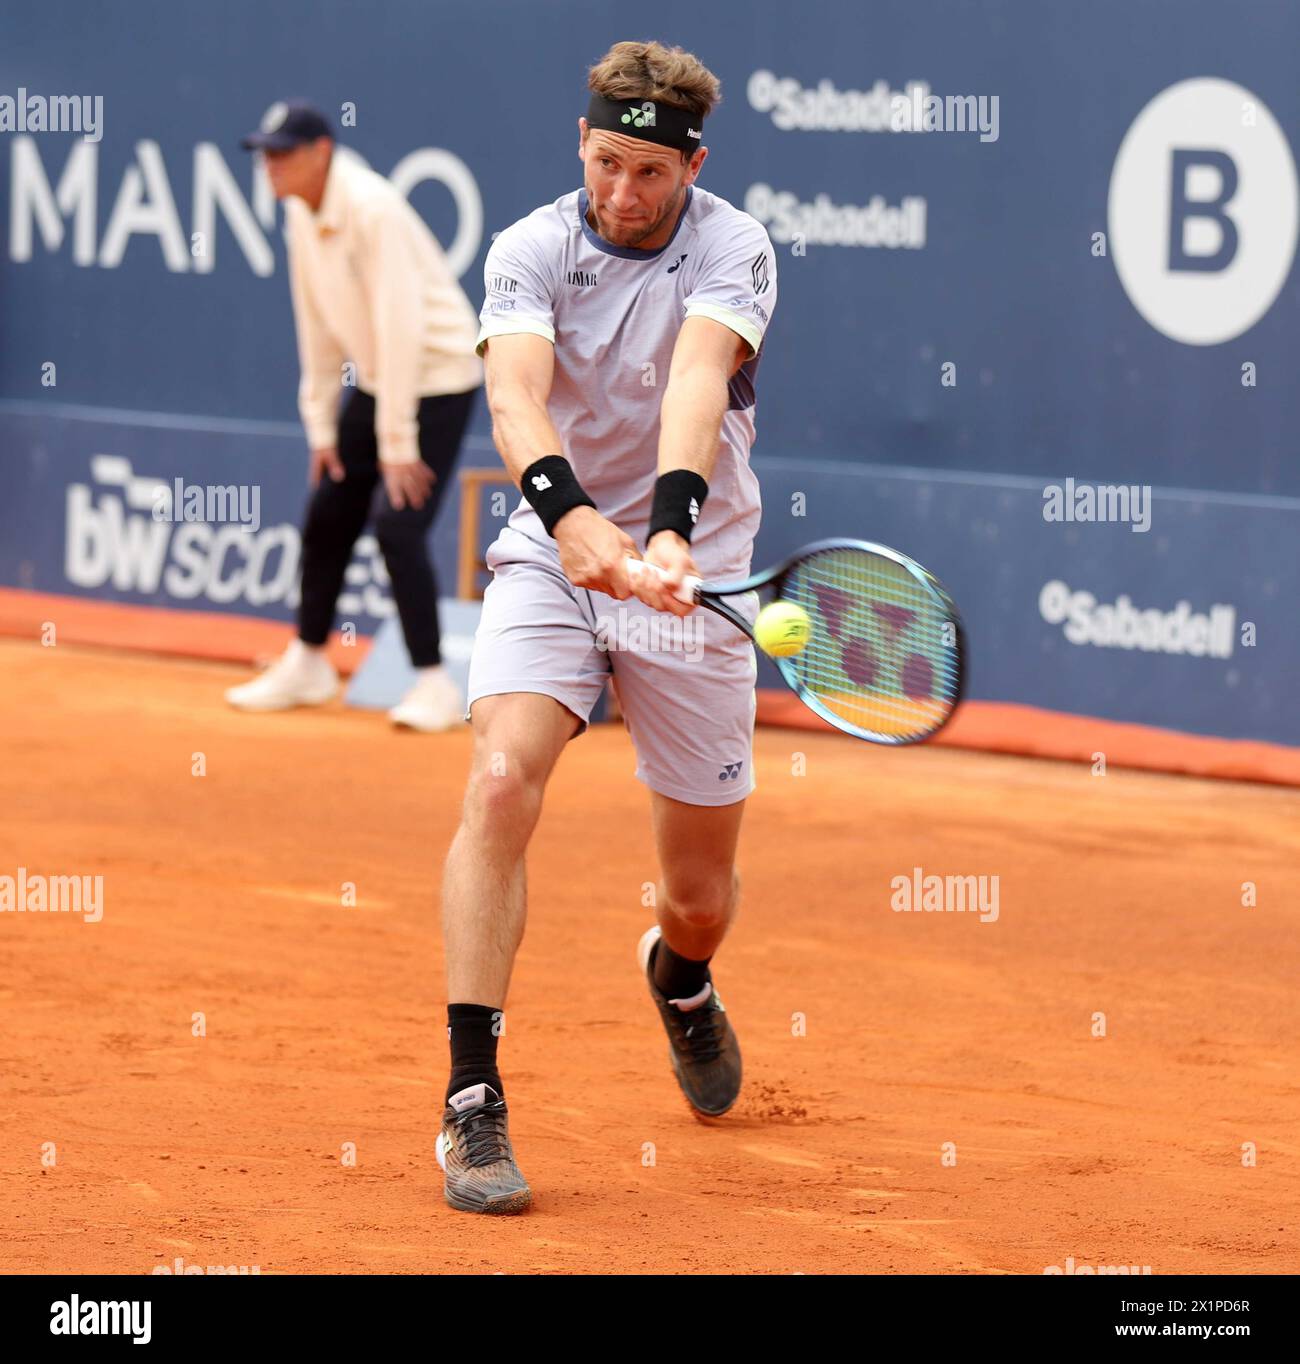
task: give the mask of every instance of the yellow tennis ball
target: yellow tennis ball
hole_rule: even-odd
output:
[[[806,611],[795,603],[778,601],[763,607],[756,620],[754,630],[755,641],[764,652],[773,657],[788,657],[799,653],[809,641],[812,631],[812,623]]]

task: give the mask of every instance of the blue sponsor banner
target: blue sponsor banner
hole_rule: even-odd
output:
[[[761,565],[796,544],[847,533],[902,548],[938,575],[959,605],[971,644],[970,695],[1205,734],[1300,744],[1300,716],[1284,679],[1300,677],[1300,632],[1295,625],[1294,588],[1300,580],[1300,501],[1204,494],[1112,485],[1106,503],[1126,504],[1134,519],[1100,521],[1092,486],[933,471],[898,471],[806,461],[760,460],[765,515],[755,554]],[[762,679],[776,686],[775,671],[765,660]]]
[[[940,576],[959,603],[971,641],[970,695],[1210,734],[1300,744],[1300,717],[1285,679],[1300,676],[1300,632],[1295,629],[1293,588],[1300,579],[1300,502],[1110,485],[1098,500],[1094,485],[796,460],[757,459],[765,511],[754,563],[763,567],[801,543],[846,533],[902,547]],[[307,491],[298,433],[246,425],[232,430],[81,416],[19,415],[0,414],[5,449],[18,452],[13,491],[1,514],[0,581],[30,590],[291,620],[297,603],[298,528]],[[348,571],[338,617],[369,635],[394,614],[383,562],[372,536],[364,536]],[[430,542],[444,593],[455,580],[457,489],[441,511]],[[480,509],[483,542],[496,533],[516,498],[487,494]],[[491,466],[493,453],[475,440],[465,463]],[[760,684],[782,685],[765,660]],[[1094,519],[1122,511],[1127,519]]]
[[[309,492],[301,435],[295,425],[250,422],[230,425],[201,420],[109,412],[16,410],[0,411],[0,437],[12,457],[11,493],[0,510],[0,582],[29,590],[90,596],[109,600],[292,620],[297,606],[301,524]],[[383,559],[374,536],[365,533],[358,542],[339,603],[339,617],[367,636],[395,613]],[[445,498],[430,541],[443,592],[455,589],[456,573],[455,521],[459,511],[459,488]],[[470,437],[462,464],[496,464],[495,454],[482,438]],[[502,512],[515,506],[515,496],[495,504]],[[489,516],[494,504],[486,497],[483,510]]]
[[[860,534],[907,550],[947,581],[971,625],[974,695],[1225,735],[1300,742],[1289,696],[1300,660],[1286,603],[1297,582],[1300,280],[1297,275],[1300,8],[1268,0],[1241,14],[1209,0],[1099,0],[1086,11],[1003,0],[707,7],[662,0],[654,30],[696,52],[722,79],[724,101],[707,123],[701,184],[758,216],[776,243],[782,293],[757,379],[757,454],[767,511],[755,558],[761,564],[820,534]],[[345,144],[401,187],[436,232],[476,307],[491,233],[581,183],[576,147],[587,65],[639,25],[605,3],[283,1],[272,8],[237,0],[210,11],[143,0],[120,14],[53,1],[0,16],[0,443],[8,495],[0,507],[0,583],[290,620],[306,458],[294,411],[297,372],[279,207],[238,141],[276,97],[306,95],[329,111]],[[149,489],[180,477],[183,487],[259,489],[259,505],[204,506],[205,521],[155,519]],[[373,631],[391,613],[378,552],[361,542],[340,614]],[[448,498],[432,540],[444,585],[453,583],[455,497]],[[465,462],[493,463],[486,411],[478,407]],[[1131,505],[1108,493],[1085,521],[1087,486],[1133,489]],[[1044,520],[1052,485],[1071,518]]]

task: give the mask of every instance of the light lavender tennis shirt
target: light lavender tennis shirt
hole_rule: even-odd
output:
[[[759,487],[748,461],[755,434],[755,376],[777,293],[776,253],[761,223],[719,197],[691,186],[675,234],[665,247],[651,251],[612,245],[588,226],[586,189],[571,192],[518,221],[496,237],[485,262],[485,292],[477,349],[493,336],[533,332],[555,343],[555,374],[548,409],[576,475],[602,514],[644,546],[658,464],[659,410],[679,329],[687,316],[706,316],[725,325],[747,341],[750,356],[729,382],[729,409],[724,415],[710,491],[692,539],[692,554],[706,579],[746,574],[761,513]],[[528,503],[522,499],[508,524],[540,544],[555,547]]]

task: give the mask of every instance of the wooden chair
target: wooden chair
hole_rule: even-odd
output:
[[[464,468],[459,471],[461,496],[459,530],[457,596],[463,600],[477,600],[482,598],[484,589],[480,582],[480,575],[486,573],[486,565],[480,553],[480,517],[482,492],[484,487],[514,489],[513,480],[503,468]]]

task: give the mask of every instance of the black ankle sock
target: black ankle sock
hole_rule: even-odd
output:
[[[470,1086],[481,1083],[489,1084],[499,1095],[503,1095],[503,1086],[497,1066],[497,1046],[504,1019],[503,1010],[490,1006],[465,1003],[450,1003],[447,1009],[449,1038],[451,1054],[451,1073],[444,1102],[454,1094]]]
[[[655,985],[669,999],[689,999],[700,993],[710,978],[709,963],[711,959],[694,960],[683,957],[673,951],[661,937],[657,944],[652,965],[652,974]]]

